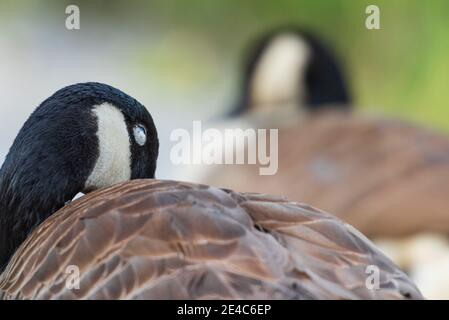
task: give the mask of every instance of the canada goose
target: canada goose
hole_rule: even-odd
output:
[[[293,29],[281,29],[264,38],[249,57],[244,77],[243,93],[237,108],[231,113],[235,117],[220,127],[238,126],[244,128],[279,128],[279,169],[274,176],[262,176],[255,165],[219,166],[205,166],[194,181],[237,190],[283,195],[295,201],[303,201],[335,214],[358,229],[369,237],[390,236],[395,237],[409,235],[422,231],[449,233],[449,224],[447,187],[449,180],[449,139],[433,132],[397,121],[374,118],[351,113],[351,98],[340,67],[328,49],[312,36]]]
[[[179,182],[154,180],[158,148],[157,132],[150,114],[139,102],[119,90],[100,83],[82,83],[61,89],[41,104],[21,129],[1,170],[0,180],[1,208],[0,212],[1,244],[0,251],[2,264],[7,263],[0,277],[0,297],[6,299],[88,299],[142,298],[146,299],[243,298],[351,299],[364,298],[423,298],[408,277],[356,230],[332,216],[307,206],[272,196],[240,193],[206,186]],[[67,269],[79,268],[79,287],[67,287]],[[373,288],[368,286],[367,267],[377,268],[378,272]],[[76,193],[86,191],[87,195],[64,206]]]

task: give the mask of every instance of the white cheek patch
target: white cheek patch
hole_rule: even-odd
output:
[[[252,79],[251,88],[251,104],[256,108],[270,108],[281,102],[293,101],[295,99],[302,99],[305,92],[301,85],[304,80],[305,69],[309,60],[310,54],[310,49],[308,44],[300,37],[296,35],[287,33],[280,35],[273,39],[261,57]]]
[[[99,155],[94,168],[87,180],[85,186],[85,190],[93,190],[113,185],[125,181],[130,180],[131,176],[131,159],[130,140],[124,116],[120,110],[111,104],[105,103],[94,107],[93,110],[98,122],[98,128],[97,135],[99,142]]]

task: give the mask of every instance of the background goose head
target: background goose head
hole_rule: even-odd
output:
[[[159,145],[156,129],[152,118],[146,108],[133,98],[113,87],[99,83],[82,83],[66,87],[58,91],[45,101],[35,110],[19,132],[0,171],[0,265],[2,269],[18,246],[35,227],[80,192],[88,192],[131,179],[154,178]]]
[[[350,109],[351,98],[345,79],[342,68],[330,49],[310,33],[291,27],[284,27],[273,31],[259,39],[251,49],[248,56],[244,70],[243,83],[243,91],[240,99],[235,109],[231,112],[231,116],[237,116],[249,112],[270,111],[278,109],[280,105],[296,108],[302,107],[307,111],[314,111],[332,107],[337,107],[344,110]]]

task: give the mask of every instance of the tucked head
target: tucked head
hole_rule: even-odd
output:
[[[341,67],[331,51],[315,37],[305,32],[292,28],[282,28],[266,35],[257,41],[251,49],[247,59],[244,74],[243,92],[236,108],[231,114],[236,115],[251,111],[269,110],[282,105],[288,105],[298,107],[303,107],[310,111],[331,107],[349,108],[350,98]]]
[[[32,114],[18,134],[0,171],[0,258],[5,259],[34,227],[69,201],[79,192],[88,192],[124,181],[132,179],[154,178],[159,145],[156,129],[152,118],[146,108],[133,98],[117,89],[101,83],[80,83],[63,88],[44,101]]]
[[[40,168],[42,172],[70,177],[74,177],[81,191],[90,191],[127,180],[141,178],[154,178],[158,151],[158,141],[156,129],[152,118],[146,108],[133,98],[119,90],[101,83],[82,83],[66,87],[58,91],[40,105],[30,117],[18,135],[8,156],[14,159],[14,166]],[[23,154],[28,154],[25,160]],[[37,164],[44,161],[42,165]]]

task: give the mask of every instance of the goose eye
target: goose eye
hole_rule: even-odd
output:
[[[139,124],[137,125],[135,125],[133,129],[134,138],[137,144],[141,146],[145,145],[147,139],[146,130],[144,126]]]

